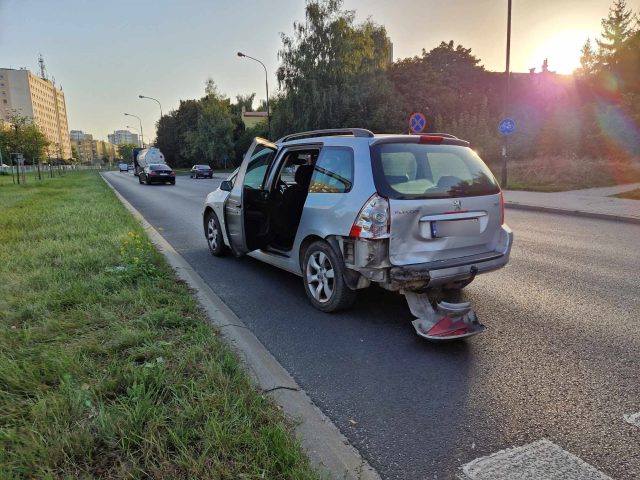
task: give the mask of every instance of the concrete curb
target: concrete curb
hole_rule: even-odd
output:
[[[507,201],[505,204],[505,208],[551,213],[574,216],[615,221],[634,224],[640,224],[640,218],[594,212],[590,212],[577,210],[573,210],[554,207],[536,206]]]
[[[206,312],[211,323],[230,344],[238,354],[259,387],[279,405],[287,416],[295,422],[296,435],[314,466],[328,478],[350,480],[380,480],[380,476],[348,441],[326,415],[318,408],[284,368],[248,328],[211,289],[202,278],[188,263],[160,234],[113,186],[102,174],[102,178],[126,208],[130,211],[145,230],[151,241],[162,254],[181,280],[185,281],[194,291],[196,297]]]

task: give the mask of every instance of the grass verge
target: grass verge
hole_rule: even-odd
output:
[[[640,189],[636,189],[629,191],[620,193],[620,194],[615,195],[615,197],[627,199],[640,200]]]
[[[81,478],[300,479],[317,478],[281,413],[249,380],[232,351],[208,324],[185,284],[179,282],[139,226],[95,172],[76,173],[23,186],[3,185],[0,189],[0,462],[3,478]]]
[[[579,189],[610,186],[628,183],[640,182],[640,162],[631,160],[624,161],[620,160],[616,161],[586,159],[558,156],[556,157],[546,157],[523,161],[511,161],[508,165],[508,190],[524,190],[546,192],[566,191]],[[499,165],[489,165],[499,180],[501,170]]]

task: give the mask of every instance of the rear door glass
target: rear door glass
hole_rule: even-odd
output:
[[[344,193],[350,191],[353,183],[353,149],[344,147],[324,147],[321,151],[320,155],[315,165],[309,189],[309,193]]]
[[[499,192],[499,187],[492,173],[474,151],[469,148],[455,145],[431,145],[412,143],[391,143],[377,145],[372,148],[372,154],[374,177],[378,191],[389,198],[437,198],[458,197],[494,194]]]

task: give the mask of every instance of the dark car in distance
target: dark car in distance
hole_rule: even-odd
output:
[[[142,169],[139,174],[139,183],[149,185],[153,183],[168,183],[175,185],[176,178],[175,173],[167,164],[151,164]]]
[[[213,178],[213,171],[210,166],[206,165],[194,165],[190,172],[190,178],[196,178],[196,179],[200,177],[205,178]]]

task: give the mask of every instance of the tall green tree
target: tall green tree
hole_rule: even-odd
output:
[[[50,144],[46,137],[40,130],[30,117],[24,116],[16,112],[10,112],[8,119],[8,126],[0,129],[0,148],[2,148],[2,153],[3,161],[7,163],[10,153],[21,153],[24,157],[27,163],[35,164],[41,161],[46,155],[46,149]]]
[[[187,134],[195,129],[200,111],[200,102],[197,100],[181,100],[178,109],[172,111],[165,115],[159,120],[156,135],[156,145],[163,153],[167,162],[174,167],[187,167],[195,163],[193,158],[191,158],[191,148],[187,145],[186,140]]]
[[[219,92],[213,80],[209,79],[206,83],[205,91],[206,96],[201,99],[196,128],[186,132],[185,137],[186,150],[189,156],[198,163],[207,163],[212,166],[220,167],[225,164],[225,160],[233,157],[233,134],[235,126],[232,117],[230,101]]]
[[[580,64],[581,66],[576,70],[576,74],[583,77],[593,75],[596,71],[598,67],[598,57],[596,52],[592,46],[591,39],[588,37],[581,49]]]
[[[383,73],[390,60],[391,45],[384,28],[369,20],[357,26],[354,12],[342,10],[342,0],[320,0],[307,2],[304,23],[295,22],[293,36],[282,35],[283,48],[278,52],[282,63],[276,74],[283,95],[276,101],[272,126],[277,135],[302,130],[351,126],[366,127],[376,130],[386,130],[395,109],[392,86]]]
[[[133,163],[133,151],[138,145],[131,143],[124,143],[118,145],[118,155],[120,159],[127,163]]]
[[[601,21],[602,29],[601,39],[597,40],[597,44],[599,48],[600,59],[603,64],[618,64],[618,55],[624,43],[631,38],[635,30],[636,18],[632,11],[628,9],[625,0],[614,0],[607,17]]]

